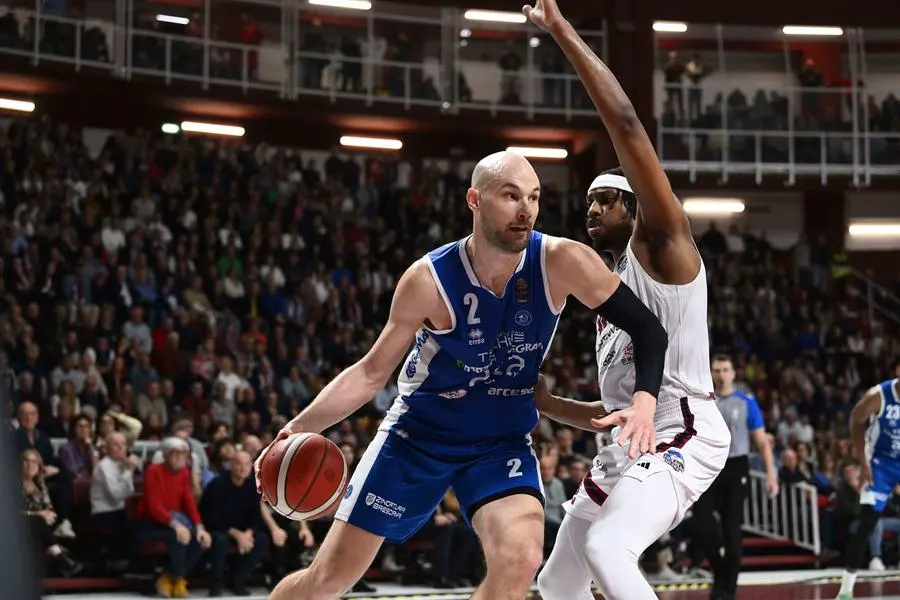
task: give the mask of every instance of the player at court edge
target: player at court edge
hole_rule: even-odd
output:
[[[594,54],[560,12],[555,0],[537,0],[536,5],[522,7],[525,14],[539,27],[549,32],[575,69],[598,110],[622,167],[599,175],[587,190],[587,230],[598,249],[611,255],[620,278],[657,317],[669,336],[664,371],[654,415],[655,447],[635,449],[623,433],[628,431],[637,409],[630,390],[636,374],[633,358],[636,342],[601,314],[598,323],[597,353],[600,396],[608,415],[593,421],[595,427],[613,426],[613,443],[600,449],[592,468],[572,500],[564,504],[566,513],[551,554],[537,581],[543,600],[592,600],[591,581],[597,582],[607,600],[649,600],[657,597],[638,567],[638,558],[653,543],[678,524],[691,504],[710,486],[727,459],[731,435],[716,405],[711,377],[707,320],[707,284],[705,267],[693,240],[690,222],[674,192],[634,108],[609,68]],[[559,420],[569,403],[553,396],[539,401],[544,413]]]
[[[571,240],[547,236],[532,230],[539,211],[540,182],[531,164],[522,156],[502,151],[488,156],[476,164],[465,200],[473,215],[473,234],[428,253],[411,265],[397,283],[387,324],[368,353],[328,384],[310,405],[279,434],[279,438],[302,432],[319,432],[343,420],[380,392],[400,362],[399,394],[355,470],[331,528],[310,567],[289,575],[274,588],[270,600],[336,600],[365,573],[385,539],[402,544],[430,518],[449,487],[454,488],[464,519],[475,529],[486,558],[486,577],[471,597],[477,600],[523,600],[542,561],[544,521],[540,470],[529,436],[539,420],[534,397],[540,366],[549,350],[565,300],[571,295],[628,333],[634,341],[635,382],[629,393],[634,405],[628,435],[635,453],[652,449],[654,442],[653,417],[668,339],[659,321],[590,247]],[[587,403],[568,416],[588,427],[598,411]]]
[[[731,445],[725,466],[711,486],[697,501],[692,510],[695,538],[709,561],[713,572],[713,585],[709,600],[733,600],[736,596],[737,583],[741,565],[743,535],[742,530],[744,503],[749,491],[749,457],[751,440],[760,452],[766,468],[766,489],[770,498],[779,493],[778,477],[761,410],[755,398],[734,389],[735,372],[731,358],[726,355],[717,355],[712,360],[711,371],[717,397],[717,405],[731,432]],[[717,522],[714,513],[720,516]]]
[[[900,397],[900,362],[895,361],[892,370],[895,379],[887,380],[869,389],[854,407],[850,416],[851,437],[855,455],[860,463],[860,496],[861,512],[856,530],[852,532],[846,556],[846,563],[837,600],[852,600],[858,567],[864,558],[868,539],[875,527],[896,484],[900,482]]]

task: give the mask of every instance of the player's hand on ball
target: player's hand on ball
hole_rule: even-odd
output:
[[[633,459],[642,454],[648,453],[653,454],[656,450],[656,443],[654,419],[656,400],[650,393],[640,391],[634,394],[631,406],[625,409],[614,412],[602,418],[591,420],[592,425],[598,428],[618,426],[622,428],[616,442],[621,446],[629,444],[628,457]]]
[[[263,459],[272,445],[281,440],[285,439],[294,433],[286,427],[279,432],[271,443],[262,450],[257,458],[254,462],[254,473],[256,484],[257,493],[262,494],[262,485],[260,477],[260,471]]]
[[[557,4],[557,0],[535,0],[535,6],[526,5],[522,7],[523,13],[538,27],[546,31],[550,31],[554,28],[563,23],[564,20]]]

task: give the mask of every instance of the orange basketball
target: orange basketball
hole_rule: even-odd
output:
[[[260,476],[263,498],[280,514],[294,520],[307,520],[322,516],[334,507],[346,488],[348,477],[348,467],[341,451],[334,443],[321,435],[313,433],[302,433],[277,441],[267,449],[260,465]]]

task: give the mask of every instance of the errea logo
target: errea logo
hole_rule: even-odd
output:
[[[469,338],[469,345],[474,346],[479,345],[485,343],[484,335],[482,330],[478,328],[470,330],[468,334]]]

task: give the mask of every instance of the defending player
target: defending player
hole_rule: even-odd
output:
[[[900,482],[900,427],[900,379],[890,379],[869,389],[855,406],[850,415],[851,436],[855,455],[860,461],[860,503],[862,507],[858,526],[851,536],[847,552],[847,562],[837,600],[852,600],[857,570],[864,557],[868,539],[879,519],[894,486]],[[894,372],[896,377],[898,369],[895,365]]]
[[[479,536],[487,562],[487,576],[472,598],[479,600],[523,600],[542,559],[543,499],[538,466],[528,435],[538,423],[533,390],[567,296],[571,295],[626,331],[634,338],[636,375],[632,387],[636,404],[653,406],[660,384],[667,338],[657,319],[587,245],[547,236],[531,230],[538,214],[539,180],[525,158],[505,152],[486,157],[475,167],[466,200],[473,213],[473,235],[430,252],[411,266],[397,284],[387,325],[364,359],[342,372],[282,433],[318,432],[346,418],[378,393],[405,355],[399,382],[400,394],[356,469],[332,527],[311,567],[287,576],[272,593],[271,600],[335,600],[365,573],[384,539],[404,542],[428,520],[449,486],[454,487],[464,515]],[[649,451],[653,432],[651,412],[634,421],[633,445]]]
[[[570,503],[552,554],[538,581],[543,600],[589,600],[591,579],[599,583],[607,600],[640,600],[657,598],[639,570],[637,561],[646,548],[681,520],[686,510],[714,480],[726,461],[731,436],[715,404],[710,374],[707,323],[707,283],[704,265],[694,244],[689,221],[628,98],[609,69],[599,60],[562,16],[555,0],[537,0],[536,6],[522,9],[538,27],[549,32],[569,59],[597,107],[625,171],[616,170],[596,177],[588,192],[588,232],[600,248],[611,253],[619,275],[659,318],[670,340],[658,403],[628,392],[633,378],[634,345],[626,332],[601,315],[598,321],[597,355],[601,397],[609,415],[592,423],[598,427],[613,425],[621,428],[612,433],[617,442],[601,450],[591,471]],[[645,420],[653,415],[657,445],[650,451],[630,445],[621,432],[629,431],[633,419]],[[552,401],[546,414],[559,420],[574,419],[569,415],[555,413]]]

